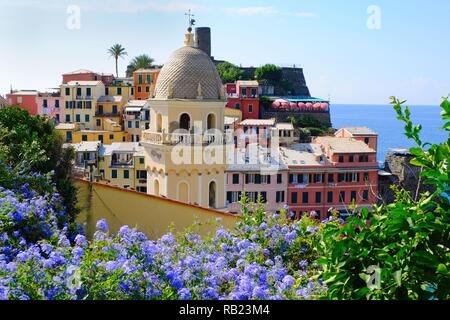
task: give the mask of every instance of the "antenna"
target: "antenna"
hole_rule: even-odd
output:
[[[189,17],[188,18],[188,31],[190,32],[192,31],[192,27],[195,25],[196,21],[194,18],[193,20],[194,14],[193,15],[190,8],[186,14],[185,12],[185,16]]]

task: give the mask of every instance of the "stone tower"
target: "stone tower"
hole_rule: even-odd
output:
[[[211,29],[208,27],[199,27],[195,28],[195,35],[196,43],[197,47],[203,51],[210,57],[211,57]]]
[[[173,53],[163,67],[156,82],[154,98],[149,99],[151,108],[150,115],[150,129],[143,132],[143,139],[141,143],[145,148],[148,177],[147,191],[151,194],[205,207],[220,209],[225,207],[225,164],[223,131],[224,125],[224,109],[226,102],[221,80],[211,59],[205,52],[196,47],[194,36],[188,28],[184,46]]]

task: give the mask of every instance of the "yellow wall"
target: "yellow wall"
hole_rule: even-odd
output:
[[[108,90],[108,95],[113,96],[122,96],[123,100],[122,98],[123,101],[133,100],[134,98],[134,86],[124,86],[116,85],[118,86],[112,85],[111,86],[107,86]],[[122,94],[118,94],[118,88],[121,88],[122,90]],[[132,92],[132,88],[133,90],[133,95]]]
[[[121,131],[121,127],[120,125],[116,128],[113,130],[106,120],[109,119],[119,124],[121,123],[121,116],[114,116],[116,117],[110,116],[107,117],[103,116],[97,116],[95,117],[94,118],[94,130],[114,131]],[[97,119],[100,119],[101,121],[101,125],[99,126],[97,126]]]
[[[203,223],[209,222],[215,222],[216,218],[222,218],[220,224],[229,229],[234,228],[239,217],[216,211],[188,205],[178,202],[162,198],[125,190],[97,183],[93,183],[91,192],[88,182],[83,180],[76,180],[76,185],[79,189],[78,194],[78,203],[81,210],[78,221],[86,224],[87,236],[92,237],[95,227],[97,221],[103,218],[107,220],[111,231],[116,232],[121,226],[126,225],[132,227],[136,227],[150,238],[155,239],[167,233],[169,227],[173,226],[175,232],[183,231],[184,229],[193,225],[195,221],[199,221]],[[199,230],[200,235],[205,235],[215,230],[214,225],[202,225]]]
[[[100,141],[99,136],[103,134],[103,144],[111,144],[114,142],[128,142],[128,134],[125,132],[116,132],[106,131],[88,132],[78,131],[73,133],[73,143],[78,143],[82,142],[82,137],[83,135],[87,135],[87,141]],[[114,136],[111,140],[110,135]]]

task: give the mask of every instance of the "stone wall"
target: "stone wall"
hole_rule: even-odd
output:
[[[262,107],[260,113],[260,118],[265,119],[275,118],[277,122],[290,122],[286,119],[290,116],[299,116],[299,117],[303,115],[312,117],[320,121],[324,126],[328,127],[332,127],[331,121],[331,117],[329,112],[305,112],[291,111],[293,112],[285,111],[278,111],[267,108]]]

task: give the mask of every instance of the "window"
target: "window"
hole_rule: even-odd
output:
[[[263,191],[261,193],[260,191],[261,200],[263,203],[267,202],[267,192]]]
[[[149,83],[147,84],[151,83],[151,75],[146,75],[146,81],[147,79],[146,83]]]
[[[98,138],[99,142],[100,140],[102,144],[104,141],[103,135],[99,135]]]
[[[339,163],[343,163],[344,161],[344,156],[339,156]]]
[[[143,170],[137,170],[136,173],[136,178],[139,180],[146,180],[147,178],[147,171]]]
[[[139,121],[135,121],[135,126],[136,128],[140,128],[140,122]]]
[[[109,89],[107,86],[105,89],[105,95],[109,95]]]
[[[82,109],[83,105],[82,101],[77,101],[77,106],[76,104],[77,109]]]
[[[351,191],[351,201],[356,201],[357,199],[356,200],[357,194],[357,192],[355,191]]]
[[[369,144],[369,138],[365,137],[367,138],[364,138],[364,142],[367,144]]]
[[[85,104],[85,108],[87,109],[91,109],[92,107],[92,102],[90,101],[86,101]]]
[[[82,141],[88,141],[87,135],[82,135]]]
[[[339,173],[338,176],[338,183],[346,182],[346,174],[344,173]]]
[[[124,179],[129,179],[129,170],[124,170]]]
[[[112,108],[112,112],[113,114],[117,114],[117,109],[118,111],[117,105],[113,105]]]
[[[76,117],[76,122],[79,122],[77,123],[81,122],[81,119],[80,114],[77,114]]]
[[[45,98],[43,101],[43,108],[47,108],[48,106],[47,101]]]
[[[242,92],[242,96],[245,97],[247,96],[247,89],[245,88],[243,88],[241,92]]]
[[[138,87],[138,92],[141,93],[142,91],[142,87]]]
[[[349,156],[349,162],[354,162],[354,156],[352,155],[353,156]]]
[[[131,95],[134,95],[134,88],[131,88]]]
[[[55,117],[56,120],[59,124],[60,120],[60,114],[56,114]]]
[[[359,182],[359,173],[351,173],[351,182]]]
[[[253,106],[252,105],[248,105],[248,112],[251,113],[253,112]]]
[[[316,192],[315,196],[315,200],[317,204],[321,203],[322,202],[321,197],[322,193],[321,195],[321,192]]]
[[[233,174],[232,179],[233,184],[239,184],[239,174]]]
[[[276,194],[276,201],[277,203],[284,202],[285,200],[285,191],[277,191]]]
[[[70,88],[65,88],[65,94],[66,96],[70,96]]]
[[[86,91],[86,93],[87,97],[91,97],[91,88],[87,88]]]
[[[101,119],[96,119],[96,126],[101,126]]]
[[[322,174],[314,174],[314,183],[322,183],[324,180],[324,175]]]
[[[327,194],[327,202],[329,203],[333,203],[333,192],[331,191],[330,190]]]
[[[257,95],[257,89],[256,88],[252,88],[251,90],[251,94],[254,99]]]
[[[366,172],[364,174],[364,181],[367,182],[369,181],[369,174],[370,173]]]
[[[147,187],[138,186],[136,190],[139,192],[143,193],[147,193]]]
[[[235,106],[236,109],[240,109],[240,104],[238,103],[236,103]]]
[[[100,170],[100,174],[102,178],[103,180],[105,176],[105,172],[104,169],[102,169]]]
[[[277,174],[277,184],[282,184],[282,174]]]
[[[112,178],[115,179],[117,178],[117,170],[112,170]]]
[[[309,202],[309,193],[307,192],[303,192],[302,197],[302,203],[304,204],[308,204]]]
[[[66,122],[70,122],[70,115],[66,114],[68,115],[65,115],[65,120]]]
[[[296,192],[292,192],[291,195],[291,203],[293,204],[297,204],[298,202],[298,193]]]
[[[359,162],[369,162],[369,156],[367,155],[360,155],[359,158]]]
[[[86,114],[85,117],[85,122],[89,122],[90,120],[90,116]]]
[[[328,183],[334,183],[334,174],[328,174]]]
[[[121,95],[122,93],[122,88],[118,87],[117,90],[117,95]]]
[[[140,74],[138,77],[138,83],[141,84],[143,83],[143,75]]]
[[[345,191],[341,191],[339,195],[339,201],[341,202],[345,202]]]
[[[145,88],[147,93],[151,92],[150,91],[150,87],[149,86],[145,86],[147,87]]]
[[[139,159],[139,163],[142,164],[146,163],[145,162],[145,158],[141,157]]]
[[[363,193],[363,199],[364,201],[368,201],[369,199],[369,192],[368,190],[364,190]]]
[[[128,128],[132,128],[132,121],[128,121]]]
[[[77,92],[76,90],[77,94],[77,97],[81,97],[82,93],[82,92],[81,88],[77,88]]]
[[[230,203],[234,203],[240,201],[241,195],[241,193],[237,191],[229,192],[231,191],[227,192],[227,202]]]
[[[114,134],[110,134],[109,137],[110,140],[114,140]]]
[[[60,101],[59,100],[55,100],[55,108],[59,108],[60,106]]]

